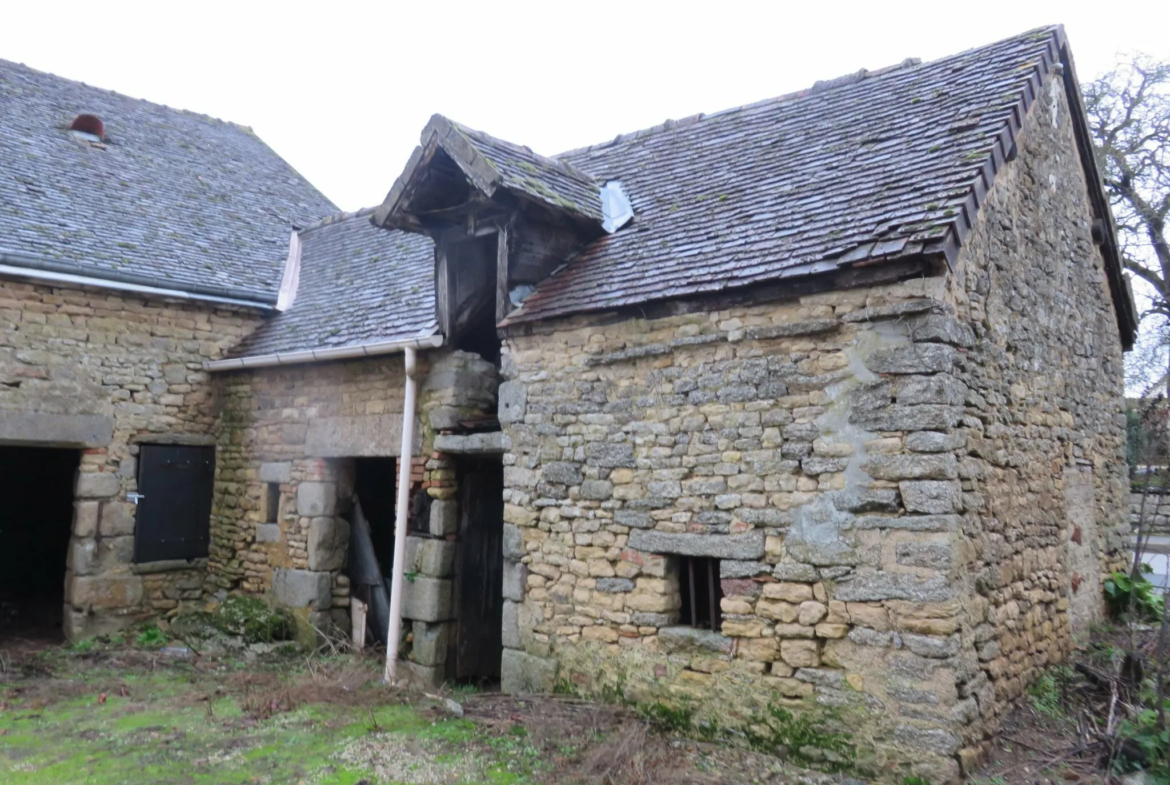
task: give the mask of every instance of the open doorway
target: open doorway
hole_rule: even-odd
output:
[[[392,457],[366,457],[354,459],[354,491],[361,505],[363,514],[369,525],[375,553],[383,577],[391,574],[393,561],[395,518],[397,460]]]
[[[457,613],[458,625],[455,676],[459,680],[477,683],[499,681],[502,654],[503,568],[503,466],[498,458],[460,460],[457,470],[460,495],[460,545],[457,573]]]
[[[67,550],[70,542],[73,513],[73,488],[80,457],[79,451],[66,449],[0,446],[0,496],[6,501],[0,516],[0,641],[29,640],[57,642],[61,639]]]

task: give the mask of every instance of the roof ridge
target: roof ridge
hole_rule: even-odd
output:
[[[826,80],[818,80],[810,87],[749,103],[727,108],[709,113],[697,113],[677,120],[669,119],[656,125],[618,135],[610,140],[564,151],[555,155],[557,159],[608,148],[621,143],[688,126],[700,121],[760,107],[792,101],[865,82],[870,79],[883,77],[917,68],[945,62],[966,56],[975,51],[1019,40],[1039,33],[1054,34],[1062,27],[1058,24],[1038,27],[1020,34],[971,48],[926,62],[914,57],[906,58],[899,63],[872,70],[862,68],[855,72]]]
[[[492,143],[500,144],[517,150],[521,150],[537,159],[538,161],[563,172],[567,175],[580,177],[592,182],[596,182],[597,178],[591,174],[558,157],[544,155],[535,151],[527,145],[522,145],[471,127],[443,115],[440,115],[458,131],[467,135],[484,137]]]
[[[217,117],[206,113],[174,107],[145,98],[137,97],[111,89],[90,84],[86,82],[29,66],[25,63],[0,58],[0,66],[5,64],[21,68],[34,73],[104,93],[123,99],[148,104],[177,114],[181,114],[199,118],[221,124],[232,126],[253,136],[257,135],[252,127],[238,122]]]
[[[353,211],[342,211],[325,216],[318,220],[301,228],[297,229],[298,235],[311,231],[336,223],[370,216],[376,211],[377,207],[366,207]]]

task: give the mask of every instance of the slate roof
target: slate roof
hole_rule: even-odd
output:
[[[435,314],[433,241],[422,235],[377,228],[368,221],[372,208],[327,219],[300,232],[301,252],[299,287],[291,308],[272,317],[231,353],[237,357],[345,347],[433,335],[438,332]]]
[[[376,208],[374,222],[380,225],[398,225],[395,219],[411,212],[410,195],[430,165],[436,151],[441,149],[455,162],[464,177],[489,198],[500,188],[560,212],[566,213],[584,222],[600,226],[603,219],[599,183],[567,162],[538,155],[530,149],[504,141],[454,122],[441,115],[434,115],[422,131],[419,145],[413,152],[403,172],[395,181],[382,205]],[[411,227],[411,221],[407,219],[404,228]]]
[[[243,296],[274,302],[291,231],[338,209],[246,127],[110,92],[0,59],[0,247],[0,252],[45,258],[82,275],[156,280],[158,285],[178,289],[213,286],[239,290]],[[75,115],[96,114],[105,125],[106,142],[103,147],[88,145],[67,130]]]
[[[601,184],[588,175],[574,168],[567,160],[550,158],[535,153],[529,148],[504,141],[454,122],[449,122],[466,137],[479,155],[488,160],[500,175],[500,184],[505,188],[522,193],[535,200],[542,201],[559,210],[566,210],[598,222],[602,221],[602,213],[599,189]]]
[[[806,273],[835,270],[839,266],[940,252],[952,257],[1006,155],[1045,74],[1059,61],[1064,31],[1057,27],[1041,29],[924,65],[913,61],[879,72],[854,74],[801,92],[707,116],[699,115],[558,156],[598,180],[620,179],[634,206],[635,219],[620,231],[592,242],[559,273],[549,277],[506,322],[513,323],[721,291]]]

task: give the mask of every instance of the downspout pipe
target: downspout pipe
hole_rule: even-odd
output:
[[[401,612],[405,578],[405,550],[407,535],[407,522],[417,399],[416,350],[412,347],[405,347],[404,352],[405,380],[403,421],[396,505],[395,533],[384,679],[384,683],[391,684],[395,682],[402,623]]]

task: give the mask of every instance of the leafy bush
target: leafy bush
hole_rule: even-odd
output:
[[[1146,708],[1134,717],[1121,723],[1118,730],[1119,739],[1130,743],[1121,745],[1113,764],[1119,773],[1144,769],[1147,783],[1151,785],[1170,785],[1170,727],[1159,728],[1157,712],[1154,708]],[[1170,700],[1166,708],[1170,711]]]
[[[1133,621],[1160,621],[1162,610],[1162,602],[1155,594],[1155,587],[1145,576],[1153,571],[1148,564],[1142,564],[1140,574],[1136,577],[1124,572],[1116,571],[1105,582],[1104,587],[1107,604],[1110,612],[1115,618]]]

